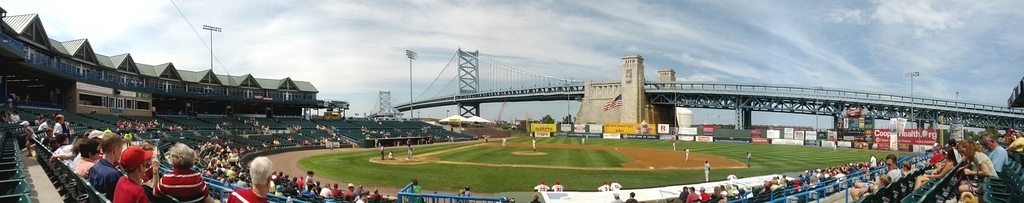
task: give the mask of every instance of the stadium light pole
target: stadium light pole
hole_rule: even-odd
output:
[[[207,25],[203,25],[203,30],[206,30],[210,31],[210,62],[211,60],[210,70],[212,71],[214,67],[214,53],[213,38],[212,36],[213,32],[221,32],[223,28]]]
[[[915,124],[915,129],[918,124],[919,123],[915,120],[914,105],[914,78],[920,76],[920,72],[914,72],[908,72],[904,73],[904,77],[909,77],[911,80],[911,102],[910,107],[911,105],[910,118],[911,116],[910,121],[914,122]]]
[[[414,104],[413,91],[413,62],[417,57],[417,53],[413,51],[409,50],[406,50],[406,54],[409,59],[410,79],[410,120],[412,120],[414,116],[413,113],[414,107],[413,109]]]

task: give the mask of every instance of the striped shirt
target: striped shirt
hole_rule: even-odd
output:
[[[160,179],[160,183],[155,186],[153,193],[155,195],[163,195],[165,194],[176,198],[183,203],[195,203],[203,201],[204,198],[209,195],[209,191],[207,190],[207,186],[200,173],[187,169],[176,169],[170,173],[165,175]]]

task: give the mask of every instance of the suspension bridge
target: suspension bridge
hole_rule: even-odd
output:
[[[638,64],[630,64],[630,59],[624,58],[623,81],[589,81],[573,80],[527,71],[499,61],[494,57],[475,51],[471,52],[459,49],[430,86],[410,103],[378,105],[379,113],[397,113],[414,109],[456,105],[458,114],[467,117],[480,115],[482,103],[571,100],[585,102],[577,116],[578,123],[594,122],[585,119],[596,114],[591,111],[600,111],[600,106],[594,107],[589,100],[606,101],[615,94],[629,95],[628,87],[636,87],[639,91],[637,108],[627,110],[619,114],[638,114],[634,110],[643,112],[644,105],[653,106],[651,115],[633,116],[616,121],[639,123],[639,119],[654,119],[675,113],[657,111],[672,111],[676,107],[720,109],[734,110],[737,129],[750,129],[751,112],[756,111],[833,116],[835,121],[843,116],[846,109],[853,107],[862,108],[864,117],[878,119],[909,118],[923,128],[923,124],[953,123],[958,123],[970,127],[1024,128],[1024,110],[971,102],[861,90],[805,86],[718,82],[675,81],[675,74],[655,81],[646,81],[643,77],[643,64],[640,56]],[[637,84],[629,84],[630,78],[635,78]],[[627,106],[632,102],[626,99]]]

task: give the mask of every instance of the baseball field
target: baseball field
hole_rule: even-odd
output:
[[[424,188],[433,191],[457,191],[467,186],[477,193],[529,191],[542,180],[550,186],[558,180],[570,191],[593,191],[604,182],[615,180],[627,188],[642,188],[704,182],[703,165],[706,160],[711,164],[711,180],[722,180],[731,172],[741,177],[800,171],[828,167],[846,163],[867,161],[871,154],[881,158],[892,152],[840,149],[834,152],[831,148],[779,145],[760,145],[733,143],[712,143],[676,142],[676,151],[672,149],[672,141],[654,140],[633,140],[589,139],[582,146],[579,138],[537,138],[537,153],[532,152],[531,139],[527,138],[509,139],[507,146],[501,146],[501,139],[491,139],[489,143],[475,142],[443,145],[421,146],[414,147],[414,158],[407,160],[407,149],[403,147],[386,148],[395,154],[396,160],[380,160],[379,149],[352,150],[335,152],[311,153],[295,153],[294,157],[285,159],[297,159],[300,170],[313,170],[320,177],[347,183],[352,182],[371,188],[400,188],[417,178]],[[750,168],[746,166],[746,152],[753,154]],[[686,148],[690,148],[690,160],[686,162],[684,152]]]

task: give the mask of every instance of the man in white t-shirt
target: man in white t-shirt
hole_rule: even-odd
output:
[[[610,186],[611,191],[617,191],[621,190],[622,186],[614,180],[612,180]]]
[[[53,127],[53,131],[55,135],[57,134],[61,134],[65,133],[63,128],[64,126],[63,125],[65,120],[63,115],[58,114],[55,118]]]
[[[733,172],[730,172],[728,176],[727,175],[727,180],[733,181],[737,179],[738,179],[737,176],[734,175]]]
[[[539,185],[535,186],[534,191],[539,192],[547,192],[549,189],[549,187],[545,185],[543,181],[541,181]]]
[[[560,183],[561,182],[556,181],[556,183],[552,188],[554,192],[563,192],[564,188]],[[542,183],[543,185],[543,182]]]
[[[45,132],[45,130],[50,128],[49,124],[50,123],[44,120],[38,125],[36,132]]]

